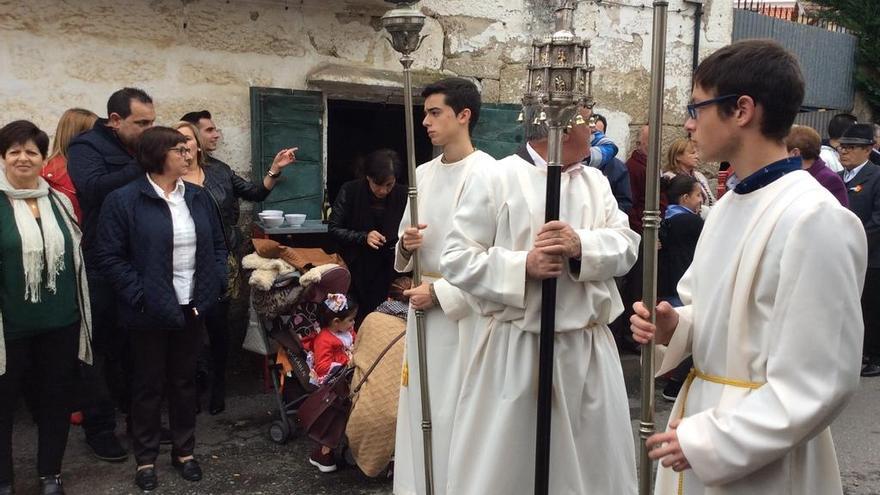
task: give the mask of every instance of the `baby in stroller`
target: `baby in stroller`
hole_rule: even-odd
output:
[[[321,329],[317,335],[303,340],[303,347],[312,354],[312,363],[313,375],[319,385],[349,365],[356,335],[354,324],[358,308],[357,304],[344,294],[332,292],[318,308],[318,319]],[[309,462],[323,473],[334,472],[337,468],[332,451],[333,446],[317,445],[309,457]]]

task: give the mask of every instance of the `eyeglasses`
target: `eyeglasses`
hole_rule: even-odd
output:
[[[181,147],[170,148],[169,151],[171,151],[176,152],[179,156],[184,157],[191,154],[192,152],[189,147],[183,146],[179,146]]]
[[[690,118],[696,120],[697,118],[697,109],[706,106],[718,103],[727,100],[731,99],[738,98],[743,95],[730,94],[706,100],[696,103],[692,103],[687,105],[687,111]]]
[[[860,145],[840,144],[837,149],[839,153],[847,153],[856,150],[862,150],[870,148],[870,145]]]

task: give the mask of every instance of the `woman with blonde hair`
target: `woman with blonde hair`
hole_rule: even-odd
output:
[[[63,113],[58,123],[55,134],[51,153],[45,166],[42,170],[41,175],[49,184],[53,188],[65,194],[71,200],[78,222],[81,222],[81,211],[75,188],[71,179],[67,172],[67,156],[68,146],[74,137],[92,128],[99,117],[96,114],[88,110],[80,108],[70,108]]]
[[[173,128],[186,137],[185,145],[189,148],[189,171],[182,177],[184,181],[203,187],[214,206],[221,224],[225,243],[228,252],[227,267],[227,290],[221,300],[205,317],[205,326],[209,336],[212,374],[209,413],[215,415],[225,411],[225,374],[229,343],[227,320],[230,299],[238,296],[240,264],[238,254],[242,242],[236,224],[238,204],[237,198],[259,201],[264,200],[270,191],[260,184],[251,183],[237,177],[227,166],[208,163],[206,151],[196,124],[186,121],[180,121]],[[279,151],[272,164],[272,170],[281,169],[294,162],[296,147]],[[200,370],[200,379],[203,374]]]
[[[678,175],[687,175],[693,177],[700,185],[703,198],[703,207],[701,210],[701,216],[705,218],[709,208],[714,205],[717,200],[712,192],[707,179],[697,168],[699,161],[699,157],[691,141],[687,138],[677,138],[670,146],[667,152],[667,159],[663,168],[663,177],[671,179]]]

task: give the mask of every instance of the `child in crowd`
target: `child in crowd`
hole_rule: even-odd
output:
[[[319,322],[321,330],[311,343],[313,354],[313,374],[317,379],[318,385],[322,383],[337,370],[348,365],[351,359],[355,336],[354,323],[357,315],[358,305],[344,294],[328,294],[324,302],[319,306]],[[337,468],[333,455],[331,446],[317,445],[310,456],[309,462],[323,473],[334,472]]]
[[[677,291],[677,285],[693,260],[695,250],[704,222],[700,215],[700,210],[704,199],[701,185],[695,177],[688,175],[676,175],[671,178],[665,177],[661,180],[661,188],[668,199],[669,203],[659,229],[659,237],[662,247],[658,254],[658,297],[676,307],[683,306]],[[693,364],[692,359],[685,359],[670,375],[669,380],[663,390],[662,395],[665,399],[671,401],[675,400]]]

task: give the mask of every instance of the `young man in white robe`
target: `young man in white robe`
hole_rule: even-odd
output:
[[[684,306],[674,309],[664,302],[656,307],[656,326],[650,323],[645,305],[636,302],[631,320],[634,338],[642,344],[656,338],[660,374],[674,368],[690,354],[695,367],[676,400],[667,430],[648,438],[651,458],[660,460],[655,494],[720,495],[772,494],[833,495],[843,491],[829,426],[858,386],[863,342],[860,297],[867,260],[866,235],[857,217],[847,210],[806,171],[801,170],[800,157],[788,157],[784,141],[804,97],[804,83],[796,58],[774,41],[749,39],[722,48],[703,61],[697,70],[686,127],[704,161],[728,161],[741,182],[718,202],[705,224],[691,266],[677,287]]]
[[[428,387],[431,407],[434,491],[438,495],[445,494],[447,462],[454,413],[460,388],[463,362],[460,356],[469,352],[464,341],[471,333],[472,310],[460,290],[450,285],[440,274],[439,261],[443,240],[451,228],[451,221],[465,179],[472,169],[493,167],[496,161],[490,155],[474,149],[469,134],[478,121],[481,99],[475,84],[461,78],[448,78],[427,86],[421,95],[425,98],[423,124],[433,145],[443,148],[442,155],[416,168],[420,228],[410,227],[410,203],[406,208],[400,227],[400,239],[396,248],[395,268],[400,272],[412,271],[412,253],[418,249],[423,284],[406,292],[410,299],[411,309],[407,322],[406,351],[396,431],[394,481],[394,494],[399,495],[426,494],[425,479],[420,386],[415,309],[425,310]]]
[[[613,277],[625,275],[635,261],[640,237],[629,228],[627,215],[619,210],[607,180],[598,169],[581,165],[581,160],[589,153],[588,110],[563,136],[560,220],[544,224],[548,142],[544,125],[532,125],[527,129],[528,145],[517,154],[499,161],[495,167],[476,168],[468,178],[441,259],[441,270],[449,282],[468,293],[479,310],[456,414],[450,453],[448,491],[457,495],[530,494],[534,489],[538,362],[542,279],[558,278],[551,422],[550,494],[559,495],[632,495],[636,493],[634,450],[625,382],[615,342],[607,326],[624,309]]]

